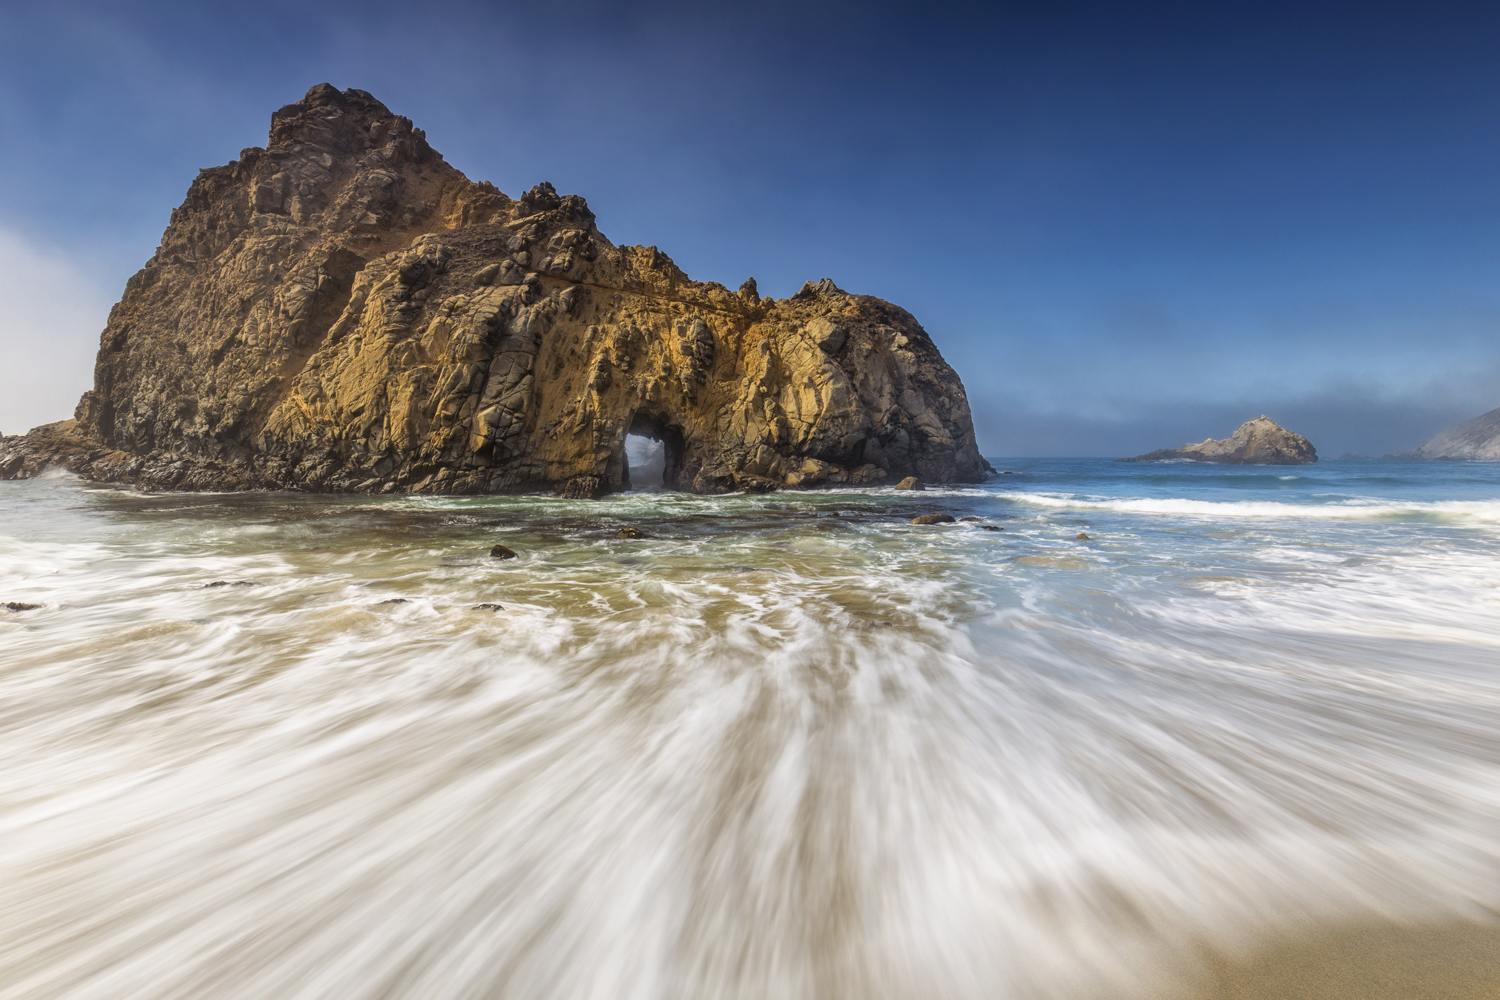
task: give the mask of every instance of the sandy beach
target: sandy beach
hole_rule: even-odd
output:
[[[1268,946],[1243,959],[1217,957],[1210,962],[1210,981],[1197,996],[1200,1000],[1490,1000],[1500,996],[1500,925],[1454,922],[1431,925],[1366,924],[1337,928]]]

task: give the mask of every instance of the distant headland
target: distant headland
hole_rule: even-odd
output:
[[[1500,407],[1468,421],[1446,429],[1433,436],[1412,452],[1398,455],[1392,457],[1423,460],[1500,461]]]

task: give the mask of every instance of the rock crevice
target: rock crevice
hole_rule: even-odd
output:
[[[160,489],[294,488],[335,491],[476,493],[552,489],[584,476],[616,489],[629,481],[623,443],[632,429],[666,444],[666,485],[697,492],[894,481],[912,475],[933,483],[980,481],[990,470],[978,453],[964,387],[914,317],[889,302],[844,292],[826,278],[779,302],[760,298],[753,278],[736,293],[715,282],[694,282],[656,247],[616,246],[601,234],[585,201],[541,183],[517,199],[464,177],[428,145],[423,132],[366,93],[323,85],[273,114],[268,147],[246,149],[235,162],[200,172],[151,261],[131,279],[101,338],[94,383],[71,421],[0,441],[0,477],[34,475],[50,463],[96,478]]]

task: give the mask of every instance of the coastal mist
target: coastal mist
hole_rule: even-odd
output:
[[[1494,465],[1350,462],[1288,468],[995,460],[1007,474],[978,486],[901,493],[884,487],[719,497],[635,491],[598,499],[141,494],[56,477],[0,484],[0,604],[0,701],[0,996],[8,1000],[501,998],[1042,998],[1202,996],[1217,964],[1339,926],[1492,921],[1500,905],[1500,475]],[[929,512],[954,515],[952,524],[910,525]]]

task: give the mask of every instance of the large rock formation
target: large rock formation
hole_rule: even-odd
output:
[[[1306,438],[1283,429],[1268,417],[1263,415],[1243,423],[1230,438],[1219,440],[1209,439],[1197,444],[1187,443],[1176,449],[1161,449],[1142,455],[1116,460],[1123,462],[1185,461],[1231,464],[1262,464],[1283,465],[1312,464],[1317,462],[1316,450]]]
[[[616,247],[600,233],[585,201],[540,183],[516,201],[487,183],[471,183],[427,144],[423,132],[364,92],[321,85],[273,115],[268,149],[247,148],[234,163],[200,172],[151,261],[131,279],[102,336],[94,383],[72,420],[0,442],[0,477],[31,475],[53,462],[93,478],[175,489],[287,488],[466,493],[541,489],[580,479],[585,493],[629,483],[624,438],[634,431],[666,442],[668,485],[701,492],[793,485],[890,482],[912,475],[934,483],[979,481],[986,477],[962,383],[911,314],[877,298],[845,293],[825,278],[781,302],[759,299],[752,278],[738,291],[691,280],[656,247]]]
[[[1398,456],[1417,459],[1438,460],[1500,461],[1500,407],[1471,420],[1449,428],[1432,437],[1408,455]]]

